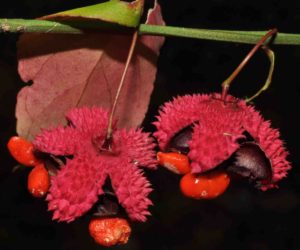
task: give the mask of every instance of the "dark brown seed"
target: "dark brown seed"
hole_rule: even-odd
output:
[[[236,152],[234,156],[235,160],[232,165],[227,168],[228,171],[250,179],[252,181],[258,182],[262,180],[270,180],[272,176],[271,164],[269,160],[263,151],[259,146],[259,145],[253,142],[244,142],[241,146]]]
[[[174,152],[173,151],[182,153],[183,154],[188,154],[189,150],[189,147],[188,142],[192,139],[193,127],[194,126],[190,125],[181,130],[177,133],[175,135],[170,141],[167,148],[167,152],[168,151]]]

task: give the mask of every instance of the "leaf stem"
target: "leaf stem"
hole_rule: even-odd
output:
[[[127,73],[133,54],[134,50],[135,49],[138,36],[138,32],[136,30],[133,35],[129,51],[124,69],[118,88],[116,93],[111,111],[109,118],[107,133],[106,140],[110,145],[111,138],[112,140],[112,136],[113,128],[112,130],[113,119],[116,108],[119,98],[122,88],[124,84],[125,77]]]
[[[263,51],[264,50],[268,57],[270,62],[269,72],[266,80],[264,84],[261,88],[261,89],[257,91],[254,95],[250,97],[245,100],[246,102],[250,102],[257,97],[264,91],[266,91],[269,87],[272,81],[273,74],[274,70],[275,62],[275,55],[273,51],[266,46],[262,46]]]
[[[275,28],[267,32],[256,44],[247,55],[244,59],[239,65],[233,72],[222,84],[222,98],[220,98],[224,101],[226,101],[226,97],[230,86],[232,83],[232,82],[240,72],[243,69],[250,59],[259,48],[270,38],[279,31]]]
[[[51,33],[83,34],[84,34],[88,31],[96,31],[105,29],[106,30],[114,30],[126,32],[133,30],[122,26],[114,25],[104,25],[103,22],[97,22],[88,20],[77,22],[59,22],[43,20],[9,19],[0,19],[0,33],[4,32],[19,33],[28,32]],[[201,29],[167,26],[153,25],[141,24],[138,28],[139,35],[145,35],[168,36],[201,39],[217,41],[255,44],[267,31],[247,31],[221,30]],[[273,42],[274,44],[285,45],[300,45],[300,34],[278,33]]]

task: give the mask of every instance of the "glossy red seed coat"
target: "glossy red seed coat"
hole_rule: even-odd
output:
[[[92,219],[89,225],[89,230],[90,234],[97,243],[103,246],[112,246],[118,244],[126,244],[129,238],[131,231],[131,229],[126,219],[120,218],[94,218],[96,219]]]
[[[39,164],[33,168],[30,173],[28,177],[28,189],[31,194],[35,197],[42,197],[48,192],[50,185],[50,178],[47,170],[44,165],[45,164]]]
[[[15,159],[17,161],[23,165],[32,167],[40,163],[40,162],[35,156],[33,152],[33,147],[32,143],[28,141],[23,138],[16,136],[12,136],[14,137],[11,137],[7,145],[8,149],[11,154]]]
[[[191,169],[188,157],[185,155],[180,153],[174,152],[165,153],[163,152],[158,152],[157,154],[157,158],[160,165],[165,167],[169,169],[171,171],[177,174],[186,174],[190,172],[192,170]]]
[[[224,193],[229,185],[230,181],[228,174],[224,171],[213,171],[208,173],[197,175],[189,173],[182,177],[180,184],[180,188],[183,194],[188,197],[196,199],[211,199],[215,198]]]

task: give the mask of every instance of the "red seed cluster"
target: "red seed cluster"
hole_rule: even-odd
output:
[[[50,186],[50,178],[48,172],[43,163],[42,163],[40,164],[39,164],[33,168],[28,177],[28,189],[31,194],[35,197],[39,198],[45,196],[45,195],[48,191]]]
[[[230,182],[230,179],[228,175],[225,171],[214,171],[204,174],[190,174],[192,173],[187,174],[181,179],[180,184],[180,188],[183,194],[188,197],[196,199],[213,199],[223,194],[228,187]]]
[[[7,145],[9,151],[16,161],[25,166],[29,167],[33,167],[28,177],[28,189],[31,194],[35,197],[39,198],[45,196],[49,189],[50,185],[50,178],[47,170],[41,160],[40,160],[35,156],[33,147],[32,143],[21,137],[14,136],[10,138],[10,139]]]
[[[89,225],[89,230],[90,234],[97,243],[103,246],[110,247],[108,246],[113,246],[117,244],[126,244],[129,238],[131,231],[131,229],[126,219],[120,218],[94,218],[96,219],[92,219]]]
[[[14,158],[17,161],[24,166],[33,167],[41,162],[38,160],[34,154],[33,147],[32,143],[23,138],[16,136],[12,136],[14,137],[11,137],[7,145],[8,149],[10,153]]]
[[[228,188],[230,181],[229,175],[224,171],[217,170],[213,170],[209,172],[200,174],[191,174],[191,167],[187,156],[178,152],[158,152],[157,156],[159,164],[165,167],[176,174],[180,174],[184,175],[181,179],[180,184],[180,188],[183,194],[188,197],[196,199],[212,199],[217,197],[224,193],[227,188]]]

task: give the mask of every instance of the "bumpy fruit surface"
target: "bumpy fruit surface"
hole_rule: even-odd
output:
[[[33,147],[32,143],[28,141],[23,138],[16,136],[12,136],[14,137],[11,137],[7,145],[8,149],[11,154],[15,159],[17,161],[23,165],[28,166],[34,166],[40,163],[40,162],[35,156],[33,152]]]
[[[94,218],[96,219],[92,219],[89,225],[89,230],[90,234],[97,243],[103,246],[112,246],[118,244],[126,244],[130,235],[131,231],[131,229],[126,219],[120,218]]]
[[[28,177],[28,189],[31,194],[35,197],[39,197],[38,198],[42,197],[48,192],[50,185],[50,178],[47,170],[44,166],[44,164],[39,164],[33,168],[30,173]]]
[[[180,153],[174,152],[165,153],[161,152],[158,152],[157,154],[157,158],[160,165],[165,167],[169,169],[171,171],[177,174],[186,174],[190,172],[192,170],[191,169],[188,157],[185,155]]]
[[[183,176],[180,182],[180,188],[183,194],[188,197],[196,199],[212,199],[217,197],[222,194],[226,190],[229,185],[230,181],[228,174],[224,171],[213,171],[211,172],[197,175],[189,173]]]

